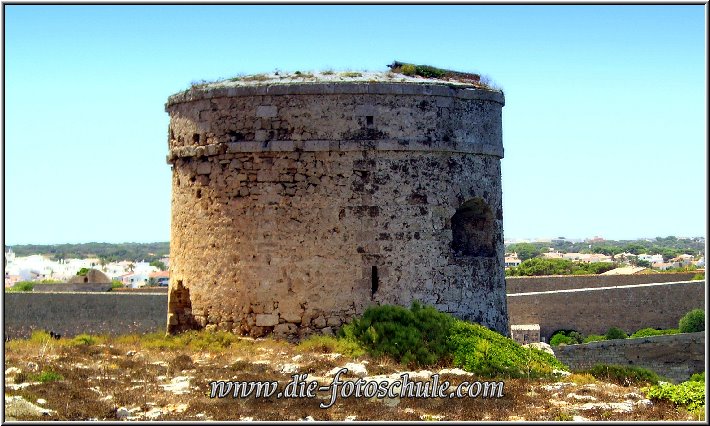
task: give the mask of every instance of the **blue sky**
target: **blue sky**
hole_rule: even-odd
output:
[[[163,109],[167,96],[187,88],[193,82],[276,70],[387,70],[386,65],[397,60],[485,74],[504,90],[503,129],[505,157],[502,161],[505,238],[557,237],[580,238],[598,235],[611,239],[664,236],[700,236],[706,234],[706,95],[705,6],[492,6],[470,5],[444,6],[243,6],[5,6],[5,55],[4,222],[5,244],[168,241],[170,233],[170,167],[166,164],[168,116]]]

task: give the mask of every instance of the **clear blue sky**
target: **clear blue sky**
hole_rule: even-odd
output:
[[[597,235],[610,239],[664,236],[703,236],[706,232],[706,95],[705,6],[416,6],[46,6],[5,6],[5,117],[4,222],[5,244],[90,242],[167,241],[170,234],[171,168],[166,164],[168,116],[163,110],[167,97],[196,81],[275,70],[387,70],[386,64],[398,60],[486,74],[505,91],[503,182],[505,238],[552,237],[582,238]]]

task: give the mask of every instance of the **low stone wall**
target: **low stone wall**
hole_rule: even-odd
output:
[[[10,338],[29,337],[34,330],[42,330],[53,331],[67,337],[74,336],[82,333],[115,335],[133,333],[141,333],[165,330],[167,314],[167,294],[141,294],[105,292],[101,293],[80,292],[28,293],[6,293],[4,303],[4,334]]]
[[[510,324],[540,324],[540,336],[547,342],[555,331],[563,329],[575,330],[585,334],[603,334],[611,327],[619,327],[625,331],[632,332],[646,327],[659,328],[676,328],[681,317],[690,310],[698,308],[704,309],[705,289],[705,281],[698,280],[675,283],[647,284],[614,287],[605,289],[592,288],[590,289],[508,294],[507,299]]]
[[[507,294],[542,291],[551,291],[560,290],[615,286],[655,283],[686,281],[691,280],[696,272],[688,272],[684,273],[662,273],[627,275],[591,275],[569,276],[545,276],[523,277],[506,277],[506,290]]]
[[[122,287],[111,290],[114,292],[121,293],[148,293],[163,294],[168,295],[168,287],[146,287],[136,288]]]
[[[51,284],[33,284],[33,292],[104,292],[111,291],[112,285],[111,283],[55,283]]]
[[[630,339],[624,339],[604,341],[582,344],[553,347],[556,357],[573,370],[582,370],[590,368],[596,364],[609,364],[649,368],[660,376],[676,383],[687,380],[691,375],[704,371],[705,361],[705,332],[683,334]]]

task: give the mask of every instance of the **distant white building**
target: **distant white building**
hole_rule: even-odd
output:
[[[149,273],[129,273],[121,276],[121,280],[124,286],[132,288],[139,288],[144,286],[148,284],[149,280]]]
[[[659,270],[667,270],[673,268],[680,267],[679,263],[675,262],[655,262],[657,263],[652,263],[652,267]]]
[[[564,254],[556,251],[550,251],[552,252],[542,253],[542,255],[543,257],[549,259],[562,259],[564,256]]]
[[[640,254],[638,255],[638,259],[646,261],[652,264],[655,263],[664,263],[663,256],[659,254],[650,255],[648,254],[643,253],[645,254]]]
[[[516,267],[520,265],[521,261],[518,257],[517,253],[513,253],[505,256],[504,265],[505,263],[505,268]]]
[[[624,253],[620,253],[613,256],[614,261],[625,263],[629,263],[637,258],[637,255],[633,254],[634,253],[622,252]]]
[[[685,267],[690,265],[693,264],[694,258],[694,256],[686,254],[682,254],[670,260],[673,262],[678,263],[680,267]]]

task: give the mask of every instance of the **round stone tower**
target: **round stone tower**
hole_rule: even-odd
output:
[[[380,74],[330,74],[317,76],[257,76],[198,86],[170,97],[165,107],[170,116],[168,161],[172,166],[171,282],[169,291],[168,332],[209,327],[258,336],[270,333],[293,338],[315,332],[329,333],[376,303],[408,306],[416,300],[508,335],[504,266],[500,160],[503,156],[501,114],[504,98],[501,92],[466,83]]]

